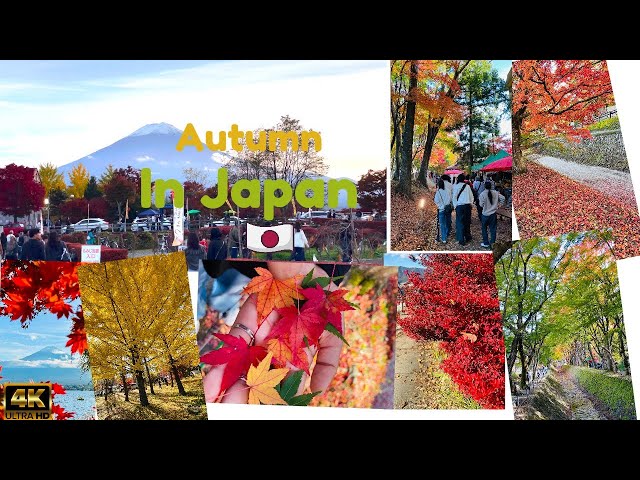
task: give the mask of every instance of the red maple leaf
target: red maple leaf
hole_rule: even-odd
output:
[[[254,268],[258,274],[244,287],[244,292],[248,294],[257,293],[257,301],[256,306],[258,313],[258,325],[260,326],[264,319],[275,309],[287,307],[294,305],[294,300],[302,300],[303,298],[299,290],[298,282],[302,279],[302,275],[296,275],[291,278],[283,280],[276,279],[269,270],[259,267]]]
[[[292,354],[292,364],[308,373],[308,361],[306,354],[302,355],[301,354],[305,347],[317,344],[326,324],[326,320],[321,317],[312,303],[307,302],[300,311],[294,306],[283,308],[277,310],[280,318],[273,328],[268,336],[268,339],[279,338],[288,338],[288,344]]]
[[[343,298],[348,291],[345,289],[339,289],[332,292],[327,292],[318,285],[313,288],[303,289],[303,293],[308,300],[305,306],[309,305],[309,308],[319,311],[321,316],[325,317],[329,323],[333,325],[341,334],[343,333],[341,312],[352,310],[356,310]]]
[[[56,418],[56,420],[66,420],[74,417],[76,413],[72,412],[67,412],[62,406],[55,404],[54,403],[51,407],[52,414],[55,414]]]
[[[224,371],[221,384],[221,392],[225,391],[237,381],[240,376],[247,373],[250,365],[256,365],[266,356],[267,352],[264,347],[253,346],[249,347],[246,341],[242,338],[227,334],[218,334],[213,335],[221,341],[221,345],[216,349],[201,356],[199,361],[211,365],[225,365]]]
[[[63,386],[57,383],[52,383],[52,396],[56,394],[66,394],[66,392]]]

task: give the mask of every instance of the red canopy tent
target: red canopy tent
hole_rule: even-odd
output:
[[[491,163],[482,168],[481,171],[511,171],[513,166],[512,157],[508,156]]]
[[[444,174],[453,175],[458,175],[465,172],[461,171],[463,170],[456,169],[452,169],[450,170],[446,170],[445,169]]]

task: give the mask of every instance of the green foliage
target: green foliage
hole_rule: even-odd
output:
[[[636,419],[635,406],[632,384],[630,380],[622,377],[609,374],[596,370],[582,367],[574,367],[574,372],[579,384],[586,390],[597,398],[610,408],[611,412],[617,419],[628,420]]]
[[[135,245],[137,249],[151,249],[155,247],[156,241],[153,235],[149,232],[141,232],[136,235],[136,241]]]
[[[587,127],[590,131],[605,130],[615,130],[620,129],[620,124],[618,115],[613,117],[607,118],[598,121],[592,124]]]

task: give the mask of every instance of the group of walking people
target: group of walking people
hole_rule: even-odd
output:
[[[472,241],[471,228],[472,205],[476,205],[478,217],[481,222],[482,239],[481,248],[491,248],[496,241],[497,229],[497,210],[500,205],[505,205],[505,197],[495,189],[495,183],[489,177],[485,178],[479,175],[475,177],[473,182],[463,173],[457,176],[454,183],[449,175],[443,174],[437,181],[437,188],[434,197],[434,201],[438,208],[439,240],[442,244],[447,244],[452,228],[452,216],[454,209],[456,218],[455,235],[458,245],[463,246]]]
[[[61,261],[71,261],[71,255],[67,248],[65,242],[61,241],[57,232],[52,230],[48,235],[43,237],[42,233],[39,228],[32,228],[28,230],[28,238],[21,231],[16,238],[13,230],[10,230],[8,235],[4,232],[0,233],[0,258],[8,260],[32,260]]]

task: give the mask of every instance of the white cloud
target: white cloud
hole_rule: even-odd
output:
[[[168,161],[160,160],[162,161],[157,162],[161,165],[165,166],[169,164],[169,162]]]
[[[136,156],[135,160],[141,163],[152,161],[154,160],[154,158],[148,155],[143,155],[145,156],[137,157]]]

